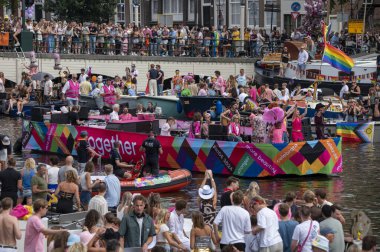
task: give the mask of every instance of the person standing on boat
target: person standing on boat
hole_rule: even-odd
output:
[[[62,90],[63,98],[65,97],[67,101],[69,106],[78,105],[79,103],[79,97],[80,85],[77,81],[77,74],[72,74],[71,79],[66,82]]]
[[[157,96],[157,80],[159,76],[159,74],[157,70],[155,69],[155,65],[151,63],[150,68],[147,74],[148,83],[150,96]]]
[[[244,69],[240,69],[239,73],[240,74],[236,76],[236,80],[239,86],[243,86],[244,87],[246,86],[248,81],[252,81],[252,78],[251,78],[247,76],[246,75],[244,71]]]
[[[195,114],[194,112],[193,120],[190,126],[189,131],[188,137],[191,138],[201,138],[201,128],[202,114],[201,116],[200,112],[196,112]]]
[[[161,144],[155,137],[154,131],[150,131],[148,138],[143,142],[140,148],[140,152],[145,152],[146,156],[145,158],[146,158],[145,162],[144,169],[147,173],[147,175],[158,176],[159,174],[159,155],[163,155],[163,150]]]
[[[309,55],[306,50],[305,51],[306,45],[304,44],[302,44],[300,48],[300,49],[297,62],[297,70],[296,75],[299,75],[300,80],[301,79],[305,73],[306,68],[306,64],[308,60],[309,56]]]
[[[106,84],[101,89],[100,95],[103,97],[104,104],[107,108],[111,109],[116,102],[117,98],[116,97],[116,92],[114,87],[111,82],[111,79],[107,79]]]
[[[314,123],[315,123],[317,139],[324,139],[326,138],[324,132],[324,115],[323,117],[324,111],[325,111],[329,108],[332,103],[331,99],[329,102],[329,104],[326,108],[322,103],[318,103],[315,108],[316,112],[317,111],[314,117]]]
[[[176,69],[175,74],[172,78],[172,93],[177,95],[178,96],[179,96],[182,90],[183,82],[182,76],[180,75],[180,71]]]
[[[306,107],[304,113],[301,115],[297,107],[297,105],[295,105],[295,109],[293,113],[292,122],[292,140],[293,142],[297,142],[304,141],[304,137],[302,131],[302,120],[307,114],[308,106],[306,103]]]
[[[360,97],[361,96],[361,92],[360,88],[357,84],[356,81],[352,81],[352,85],[350,89],[350,97],[356,99]]]
[[[132,79],[132,84],[136,85],[135,86],[136,94],[137,92],[137,78],[139,74],[138,70],[136,68],[135,64],[132,64],[131,67],[130,74],[128,74],[125,76],[131,75]]]
[[[164,81],[164,73],[161,69],[160,65],[156,65],[156,69],[158,73],[157,84],[158,95],[161,96],[163,95]]]
[[[284,47],[282,52],[281,55],[280,71],[279,75],[282,77],[284,77],[285,73],[285,69],[287,68],[287,65],[290,59],[290,53],[288,52],[288,48],[286,47]]]
[[[119,150],[121,144],[119,141],[115,141],[117,142],[114,142],[112,152],[111,150],[110,157],[111,163],[113,167],[113,173],[119,178],[129,178],[133,175],[128,171],[123,170],[133,168],[133,165],[130,165],[124,162],[122,162],[122,159]]]
[[[339,95],[340,99],[346,99],[347,94],[351,93],[349,92],[349,88],[346,81],[343,81],[342,83],[343,85],[340,91]]]

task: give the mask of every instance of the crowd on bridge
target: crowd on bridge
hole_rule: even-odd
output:
[[[310,55],[314,56],[316,52],[321,52],[323,48],[322,37],[316,37],[303,33],[301,27],[291,31],[280,31],[275,27],[270,32],[265,29],[246,27],[241,38],[239,27],[224,27],[220,29],[212,27],[177,25],[170,27],[163,25],[156,25],[140,27],[132,23],[126,25],[112,22],[99,24],[92,22],[79,23],[72,21],[57,20],[53,21],[42,19],[38,21],[27,19],[25,28],[33,33],[34,51],[40,53],[82,54],[124,55],[141,56],[184,56],[195,57],[199,56],[208,57],[236,57],[240,56],[257,57],[270,50],[281,50],[283,43],[288,40],[307,42]],[[363,51],[369,53],[374,48],[378,49],[380,40],[377,32],[367,32],[363,38],[350,35],[345,29],[340,32],[332,33],[331,43],[349,54],[353,54]],[[20,35],[22,28],[21,18],[5,16],[0,22],[0,31],[9,33],[9,45],[2,49],[11,49],[20,46]],[[261,50],[264,46],[267,50]]]

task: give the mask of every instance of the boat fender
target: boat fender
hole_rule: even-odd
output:
[[[222,102],[219,100],[217,101],[215,107],[216,105],[216,114],[219,115],[223,112],[223,109]]]
[[[176,106],[177,104],[177,111],[178,113],[182,113],[182,109],[183,110],[181,102],[178,100]]]

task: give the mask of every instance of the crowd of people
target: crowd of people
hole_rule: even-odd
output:
[[[72,156],[66,157],[64,166],[58,168],[59,158],[52,156],[49,165],[36,163],[33,158],[28,158],[20,172],[16,170],[16,161],[9,157],[7,168],[0,172],[1,190],[1,210],[0,217],[3,227],[0,231],[0,251],[17,251],[16,243],[22,236],[14,210],[23,203],[33,208],[33,214],[28,218],[25,233],[25,252],[43,251],[44,242],[47,238],[48,251],[116,251],[120,251],[124,248],[141,247],[143,251],[161,252],[168,251],[232,251],[269,251],[273,252],[296,251],[308,252],[313,251],[337,252],[346,251],[376,251],[376,240],[375,236],[344,233],[345,219],[342,214],[340,206],[328,201],[326,192],[322,189],[304,191],[302,196],[293,192],[285,192],[284,200],[266,199],[260,195],[260,188],[258,182],[252,182],[244,192],[239,185],[239,179],[232,177],[227,178],[225,189],[218,188],[211,170],[207,170],[198,190],[197,205],[190,208],[187,201],[183,199],[176,199],[173,207],[163,206],[159,193],[150,193],[147,198],[137,193],[125,192],[121,194],[119,179],[113,168],[120,165],[118,158],[105,167],[105,179],[92,181],[90,176],[94,171],[94,165],[91,160],[85,164],[84,172],[80,170],[80,164],[74,165]],[[71,232],[59,226],[45,227],[41,219],[52,209],[59,213],[72,213],[76,211],[86,211],[86,215],[80,232]],[[58,201],[47,201],[52,193],[58,197]],[[92,197],[92,191],[96,187],[96,195]],[[191,225],[184,217],[191,217]]]
[[[119,55],[181,56],[228,57],[235,57],[242,55],[253,57],[260,56],[261,47],[265,44],[272,43],[273,48],[282,45],[286,40],[305,41],[310,47],[313,56],[317,50],[321,50],[322,44],[322,37],[312,37],[303,33],[299,27],[290,33],[284,30],[280,31],[275,27],[269,32],[264,29],[244,28],[244,46],[240,45],[240,30],[236,27],[229,28],[225,27],[219,30],[214,27],[205,27],[178,25],[171,27],[158,25],[139,27],[132,23],[125,25],[113,22],[98,24],[91,22],[79,23],[72,21],[51,21],[43,19],[37,22],[27,18],[25,28],[34,34],[34,48],[36,52],[47,53],[78,54],[96,54]],[[335,46],[344,50],[350,54],[362,47],[364,51],[368,52],[374,47],[379,48],[379,34],[368,31],[362,40],[350,35],[345,30],[331,34],[331,43]],[[0,32],[9,32],[9,42],[11,48],[20,46],[20,35],[22,28],[21,18],[6,15],[0,22]],[[240,51],[244,51],[243,55]]]

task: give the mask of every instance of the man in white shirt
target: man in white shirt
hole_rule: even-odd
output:
[[[108,205],[106,200],[104,197],[104,196],[106,192],[106,185],[104,182],[100,182],[98,188],[98,195],[95,196],[91,198],[91,199],[88,206],[88,210],[94,209],[94,210],[98,211],[101,216],[103,216],[107,213],[109,212],[108,209]]]
[[[109,122],[115,121],[119,121],[120,120],[119,118],[119,114],[118,114],[120,109],[120,105],[118,104],[114,104],[113,107],[113,111],[114,112],[110,113]]]
[[[282,83],[282,90],[286,91],[285,92],[285,94],[284,95],[288,97],[290,97],[290,93],[288,88],[287,87],[287,83],[283,82],[285,83]]]
[[[275,97],[279,98],[281,95],[281,91],[279,89],[279,84],[275,83],[274,86],[273,93]]]
[[[315,196],[317,200],[318,206],[322,208],[325,204],[326,205],[332,206],[334,204],[326,200],[327,195],[325,190],[321,189],[316,189],[315,192]]]
[[[81,83],[84,82],[84,80],[85,82],[88,76],[85,72],[85,70],[83,67],[81,70],[81,73],[78,80],[80,84]]]
[[[257,214],[257,226],[253,230],[253,234],[260,234],[260,251],[283,252],[283,244],[281,236],[279,232],[279,226],[277,214],[272,210],[268,208],[264,199],[259,196],[253,198],[254,209]]]
[[[113,166],[110,164],[106,165],[105,166],[105,170],[106,176],[104,179],[104,181],[106,185],[106,192],[105,196],[104,196],[107,202],[108,207],[111,209],[115,209],[115,211],[119,203],[121,194],[121,190],[120,181],[113,173]]]
[[[183,245],[184,246],[186,247],[189,252],[190,250],[190,242],[189,237],[185,234],[184,227],[184,215],[183,215],[186,210],[187,206],[187,202],[184,200],[177,200],[175,206],[175,210],[171,212],[168,224],[170,232],[170,233],[175,234],[176,234],[179,239]]]
[[[44,90],[44,99],[45,103],[46,103],[50,102],[51,97],[53,93],[53,84],[48,74],[44,76],[44,86],[43,84]]]
[[[251,81],[252,79],[246,76],[245,72],[244,74],[244,69],[240,69],[239,75],[236,76],[236,80],[238,84],[238,85],[245,86],[247,85],[247,81]]]
[[[299,74],[299,78],[301,79],[305,73],[306,68],[306,64],[308,60],[309,56],[308,52],[305,50],[306,46],[304,43],[302,46],[301,44],[300,51],[298,56],[297,65],[297,74]]]
[[[237,190],[232,195],[232,199],[233,205],[227,206],[222,207],[220,211],[216,217],[213,224],[214,226],[214,231],[215,235],[220,242],[220,246],[222,250],[226,246],[231,244],[240,251],[245,251],[245,235],[251,233],[250,216],[247,210],[241,207],[244,197],[243,191]],[[218,224],[222,224],[222,237],[220,241],[218,229]]]
[[[349,93],[349,88],[346,81],[343,81],[342,83],[343,85],[340,91],[339,95],[341,99],[344,99],[344,95]]]
[[[245,99],[248,95],[245,91],[243,87],[242,86],[239,90],[239,94],[238,98],[240,103],[244,103]]]

